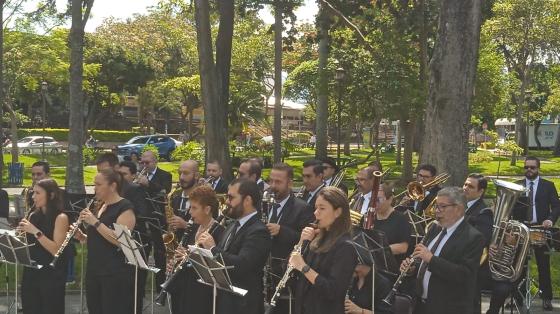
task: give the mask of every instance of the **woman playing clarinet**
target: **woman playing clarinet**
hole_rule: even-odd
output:
[[[64,314],[65,287],[67,266],[67,253],[63,253],[55,267],[49,267],[49,264],[63,243],[69,228],[69,218],[62,212],[63,204],[61,191],[55,181],[51,179],[44,179],[39,181],[34,185],[32,198],[35,206],[27,218],[22,220],[19,224],[18,229],[25,232],[27,242],[31,245],[29,249],[32,260],[43,266],[39,269],[24,267],[22,282],[22,306],[24,314]]]

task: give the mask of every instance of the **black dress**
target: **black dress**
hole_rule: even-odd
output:
[[[316,253],[309,250],[308,254],[304,254],[304,260],[318,275],[313,285],[303,274],[299,274],[299,278],[296,284],[295,300],[296,304],[295,309],[295,314],[343,314],[346,293],[351,282],[353,272],[357,262],[357,254],[350,242],[351,238],[349,234],[344,234],[338,238],[336,242],[327,253]]]
[[[94,226],[87,227],[87,244],[88,254],[86,276],[86,291],[88,311],[91,314],[125,314],[134,312],[134,269],[126,263],[124,255],[117,247],[105,239]],[[118,202],[107,206],[106,210],[99,217],[100,222],[112,229],[119,216],[125,211],[133,208],[132,203],[125,199],[123,199]]]
[[[374,226],[374,230],[383,232],[383,233],[387,240],[388,244],[393,244],[406,242],[408,243],[410,238],[411,232],[411,226],[407,219],[405,215],[398,211],[394,210],[387,218],[382,220],[377,217],[376,218]],[[394,255],[398,266],[405,258],[407,254],[400,254],[398,255]]]
[[[172,313],[176,313],[181,314],[185,313],[189,314],[192,313],[201,314],[212,313],[212,302],[213,292],[211,287],[202,284],[198,282],[199,277],[194,269],[191,265],[187,264],[178,274],[169,289],[171,296]],[[187,245],[194,245],[196,235],[199,225],[194,225],[186,240]],[[216,243],[221,240],[224,228],[220,225],[211,233]]]
[[[371,270],[365,279],[364,284],[360,289],[358,286],[358,279],[354,278],[351,286],[348,292],[349,299],[359,307],[366,310],[370,310],[372,303],[372,285]],[[382,301],[391,290],[392,284],[390,280],[376,271],[375,278],[375,314],[388,314],[392,313],[391,307]]]
[[[31,258],[39,265],[44,266],[40,269],[24,267],[23,271],[22,286],[22,306],[24,314],[64,314],[64,309],[65,287],[68,257],[68,249],[60,256],[54,268],[49,266],[53,259],[53,255],[46,250],[39,242],[34,235],[26,234],[27,240],[29,244],[34,244],[29,249]],[[39,229],[43,234],[43,236],[52,240],[53,236],[56,217],[49,217],[39,210],[31,214],[29,221]]]

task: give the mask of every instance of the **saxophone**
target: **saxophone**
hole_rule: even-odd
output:
[[[163,242],[165,246],[167,254],[169,259],[173,257],[173,255],[179,244],[171,227],[168,224],[167,231],[162,235],[163,239]],[[174,216],[174,212],[172,206],[172,197],[175,193],[181,189],[180,184],[177,184],[173,190],[170,193],[166,195],[166,202],[165,213],[166,221],[168,221]]]

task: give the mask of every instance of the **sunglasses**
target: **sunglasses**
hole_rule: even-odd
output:
[[[528,170],[529,169],[534,170],[538,168],[535,166],[524,166],[524,169]]]

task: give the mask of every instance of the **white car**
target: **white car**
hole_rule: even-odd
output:
[[[21,139],[17,142],[17,146],[22,154],[38,154],[42,153],[43,145],[44,141],[44,148],[46,153],[57,153],[62,152],[62,146],[59,142],[55,141],[53,137],[45,136],[29,136]],[[12,149],[12,143],[10,143],[5,146],[4,150],[8,152]]]

